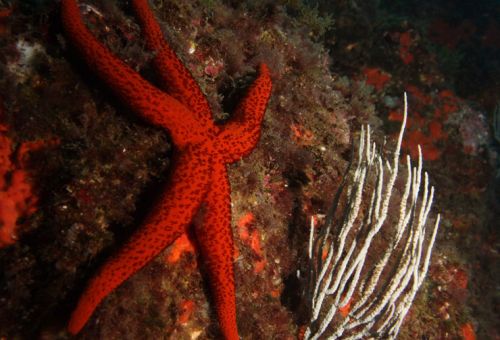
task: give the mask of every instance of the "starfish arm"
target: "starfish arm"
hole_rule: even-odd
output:
[[[95,309],[104,298],[124,281],[140,269],[154,257],[184,232],[203,199],[208,187],[210,169],[209,160],[206,153],[198,152],[186,152],[175,161],[172,177],[159,201],[147,217],[142,227],[135,232],[131,238],[119,252],[101,267],[97,274],[89,283],[81,296],[68,324],[68,331],[73,334],[77,334],[89,319]]]
[[[172,96],[191,109],[198,120],[207,126],[211,126],[215,129],[211,115],[211,111],[205,96],[191,74],[164,39],[162,31],[149,6],[147,0],[134,0],[132,4],[145,36],[147,45],[149,49],[155,52],[154,64],[158,71],[161,78],[163,88]]]
[[[177,130],[186,130],[186,117],[191,115],[188,109],[174,98],[162,92],[150,84],[131,68],[115,56],[92,35],[83,22],[77,4],[75,0],[62,0],[62,18],[63,26],[67,35],[91,69],[93,69],[110,88],[137,113],[150,122],[168,129],[173,133]],[[188,130],[192,130],[191,126]]]
[[[234,247],[231,226],[230,189],[225,166],[221,158],[220,158],[214,162],[210,189],[205,200],[206,210],[202,224],[196,226],[195,233],[200,246],[201,256],[209,276],[210,284],[221,330],[225,340],[239,340],[236,319],[236,312],[235,293],[233,261],[234,257]]]
[[[234,162],[249,154],[256,144],[260,136],[261,125],[269,98],[272,90],[272,85],[268,69],[265,64],[261,64],[259,68],[259,74],[257,78],[249,89],[247,94],[237,108],[235,113],[231,120],[222,127],[222,130],[217,137],[216,145],[220,149],[220,153],[224,155],[224,159],[226,163]]]

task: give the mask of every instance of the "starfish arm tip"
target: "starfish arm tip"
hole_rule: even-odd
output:
[[[269,69],[266,63],[261,62],[259,65],[259,73],[262,74],[269,74]]]

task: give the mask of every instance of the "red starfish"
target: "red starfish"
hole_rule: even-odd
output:
[[[169,92],[164,92],[153,86],[96,40],[83,23],[76,0],[62,0],[62,22],[66,34],[87,63],[114,92],[117,96],[148,121],[169,130],[176,149],[172,174],[163,193],[140,227],[118,253],[105,263],[87,285],[69,322],[68,329],[73,335],[79,332],[100,302],[114,289],[146,264],[187,230],[195,213],[203,206],[203,224],[195,227],[195,234],[200,246],[201,255],[207,268],[221,330],[226,339],[238,339],[236,320],[232,233],[231,229],[230,192],[226,164],[236,161],[252,151],[259,138],[261,124],[272,87],[268,69],[265,64],[260,64],[258,77],[249,89],[247,95],[239,105],[230,121],[221,127],[214,124],[207,100],[189,72],[164,40],[161,30],[145,0],[133,0],[132,4],[145,35],[148,48],[155,52],[154,64],[161,75],[162,87]]]

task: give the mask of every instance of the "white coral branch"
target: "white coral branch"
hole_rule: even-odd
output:
[[[311,318],[304,335],[304,339],[337,338],[356,339],[367,337],[392,339],[396,337],[404,318],[426,276],[440,220],[438,214],[429,237],[426,227],[434,196],[434,188],[430,187],[427,173],[422,177],[422,153],[420,147],[417,167],[412,167],[410,157],[406,156],[406,178],[401,196],[394,197],[395,185],[399,172],[400,151],[407,119],[407,97],[405,92],[404,99],[404,115],[395,150],[391,160],[384,160],[371,140],[370,126],[361,130],[355,169],[346,173],[346,177],[338,192],[325,226],[316,232],[313,217],[309,238],[308,255],[310,266],[308,294],[311,306]],[[336,218],[337,224],[335,229],[331,225],[342,194],[346,203],[340,211],[341,216]],[[380,245],[373,245],[378,235],[385,243],[385,250],[379,251]],[[348,313],[343,317],[339,317],[339,309],[347,305]],[[396,211],[394,220],[388,219],[389,211]],[[321,257],[326,251],[326,258]]]

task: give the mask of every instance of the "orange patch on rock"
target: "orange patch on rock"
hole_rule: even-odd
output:
[[[255,220],[254,216],[250,211],[241,217],[236,223],[239,236],[243,243],[252,249],[257,258],[254,263],[254,273],[257,274],[263,271],[267,262],[264,257],[264,254],[261,243],[261,237],[259,232],[256,228],[252,230],[251,226]]]
[[[433,144],[434,140],[432,137],[426,135],[420,130],[414,130],[407,133],[406,139],[404,139],[402,144],[404,148],[408,150],[412,159],[417,159],[418,155],[418,145],[420,145],[422,149],[422,155],[425,160],[434,160],[438,159],[441,155],[441,151]]]
[[[306,332],[307,326],[305,325],[301,325],[298,330],[297,339],[299,340],[303,340],[305,335],[305,330]]]
[[[195,308],[195,304],[193,300],[185,300],[181,301],[180,306],[181,312],[177,319],[177,322],[182,325],[185,325],[190,319],[193,313]]]
[[[476,336],[474,330],[474,329],[471,323],[466,323],[465,325],[464,323],[461,327],[462,336],[464,340],[476,340]]]
[[[420,107],[424,105],[428,105],[432,103],[432,97],[426,94],[420,89],[414,85],[407,85],[406,90],[410,95],[416,99],[417,99],[417,103],[414,103]]]
[[[239,256],[240,256],[240,252],[239,249],[236,244],[234,246],[233,261],[236,261]]]
[[[418,155],[418,145],[422,147],[422,152],[424,160],[436,160],[440,158],[443,152],[443,142],[448,139],[448,135],[444,130],[443,126],[450,114],[457,111],[460,106],[460,99],[456,97],[452,91],[448,90],[442,90],[436,95],[431,96],[426,94],[419,88],[410,84],[406,89],[410,96],[410,106],[406,129],[406,135],[403,141],[403,148],[407,150],[414,160]],[[388,117],[389,121],[402,121],[402,111],[390,111]],[[418,112],[426,112],[422,115]]]
[[[350,311],[352,304],[353,300],[352,296],[347,303],[347,304],[339,308],[339,311],[343,318],[347,317]]]
[[[274,298],[278,298],[281,294],[281,290],[279,289],[273,289],[272,291],[271,289],[270,295]]]
[[[366,79],[366,83],[374,87],[377,91],[381,91],[385,86],[387,83],[391,78],[390,74],[387,73],[383,71],[378,68],[369,68],[367,67],[363,69],[363,74],[365,75]]]
[[[261,240],[260,234],[257,230],[253,230],[252,232],[248,243],[250,247],[257,256],[257,260],[255,260],[254,265],[254,273],[257,274],[263,271],[267,263],[267,261],[265,260],[262,248],[260,238]]]
[[[253,230],[250,237],[249,241],[249,245],[256,255],[260,256],[264,255],[263,254],[260,241],[260,235],[258,231],[257,230]]]
[[[442,123],[438,121],[431,121],[428,126],[431,138],[436,139],[445,139],[447,136],[447,134],[443,132],[442,125]]]
[[[432,145],[427,145],[422,151],[422,157],[426,160],[432,161],[440,158],[442,153],[436,146]]]
[[[254,262],[254,271],[253,269],[254,274],[258,274],[262,272],[264,270],[267,263],[268,262],[264,259],[259,259]]]
[[[43,149],[48,147],[52,147],[56,146],[60,144],[60,138],[52,138],[50,139],[43,139],[25,142],[20,145],[17,154],[17,158],[19,163],[21,167],[26,167],[28,159],[29,153]]]
[[[16,152],[12,139],[7,135],[10,128],[8,124],[4,121],[6,117],[3,106],[3,103],[0,97],[0,248],[13,244],[17,239],[18,220],[23,217],[28,217],[34,213],[37,209],[38,198],[33,187],[28,165],[29,155],[32,151],[36,151],[42,148],[55,145],[59,143],[59,139],[31,141],[21,143]]]
[[[436,117],[442,117],[442,119],[447,119],[449,115],[449,114],[453,113],[457,111],[459,107],[459,100],[454,94],[451,90],[442,90],[439,94],[439,99],[441,103],[441,105],[436,112]]]
[[[314,133],[310,130],[307,129],[301,125],[296,123],[292,123],[290,126],[292,133],[292,138],[294,142],[300,145],[305,146],[309,146],[313,144],[314,140]]]
[[[172,245],[170,250],[167,256],[167,263],[174,263],[178,262],[181,257],[184,253],[195,253],[195,249],[193,244],[187,235],[188,234],[184,234],[176,239]]]
[[[328,253],[329,249],[326,247],[322,249],[322,251],[321,256],[322,260],[326,260]]]
[[[398,111],[390,111],[388,117],[389,121],[396,121],[401,122],[403,119],[403,113]]]
[[[411,37],[410,32],[404,32],[400,34],[399,43],[399,55],[404,64],[408,65],[409,64],[414,60],[414,56],[410,53],[410,48],[412,41]]]
[[[254,222],[255,218],[253,214],[254,213],[249,212],[245,214],[244,214],[237,222],[236,224],[239,236],[243,241],[246,241],[249,237],[250,233],[249,230],[249,226]]]

